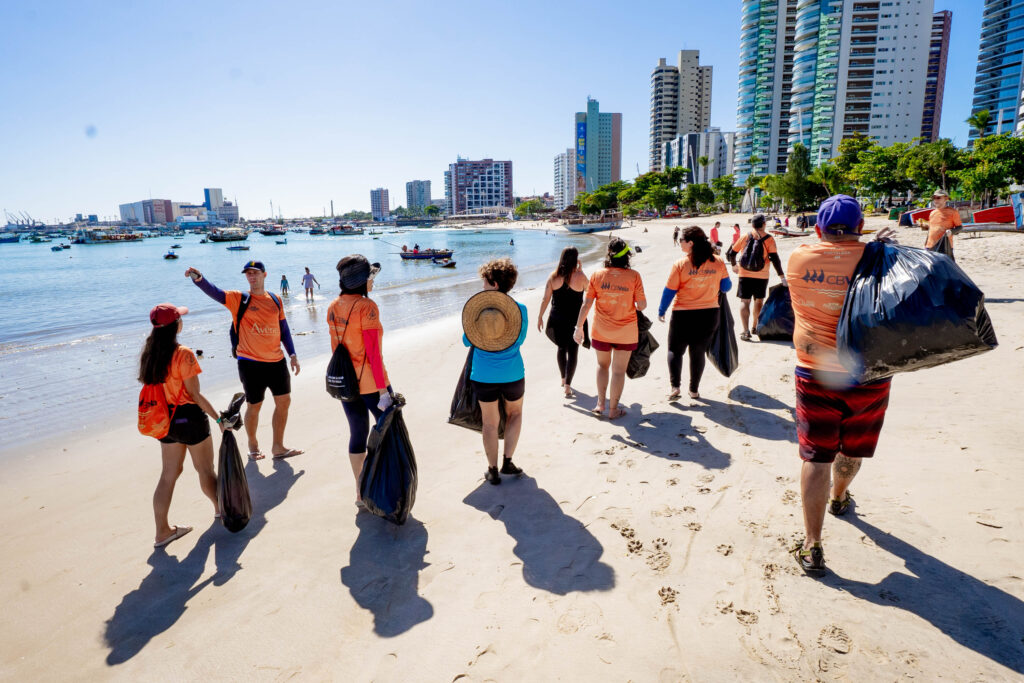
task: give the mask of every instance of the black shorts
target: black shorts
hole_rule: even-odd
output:
[[[158,440],[162,443],[181,443],[189,446],[199,444],[211,435],[209,418],[197,404],[183,404],[178,406],[168,406],[169,411],[172,415],[170,429],[167,436]]]
[[[287,362],[284,358],[276,362],[264,362],[238,358],[238,365],[239,377],[241,381],[247,402],[251,404],[258,404],[264,400],[266,390],[270,389],[273,396],[286,395],[290,393],[290,377]]]
[[[503,398],[507,401],[516,401],[522,398],[525,392],[525,378],[516,381],[503,383],[484,383],[471,380],[480,402],[490,402],[497,401],[499,397]]]
[[[738,284],[737,295],[740,300],[759,299],[765,299],[767,290],[768,282],[768,278],[738,277]]]

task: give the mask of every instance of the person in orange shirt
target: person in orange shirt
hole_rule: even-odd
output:
[[[750,219],[754,231],[739,238],[727,251],[726,256],[734,271],[739,274],[737,297],[741,300],[740,317],[743,330],[739,339],[746,341],[751,341],[750,324],[750,301],[754,299],[753,324],[755,328],[766,295],[769,278],[768,261],[772,264],[785,286],[786,280],[774,238],[765,231],[765,215],[759,214]],[[747,244],[754,241],[753,249],[747,250]],[[755,253],[760,242],[761,254]],[[759,268],[753,267],[755,261],[759,263]],[[740,254],[740,262],[735,261]]]
[[[637,322],[637,312],[646,309],[646,299],[640,274],[630,268],[630,248],[624,240],[615,236],[609,242],[603,269],[597,270],[590,279],[585,300],[578,317],[574,334],[575,343],[583,342],[583,326],[593,305],[595,312],[594,321],[590,328],[593,347],[596,353],[598,365],[597,374],[598,402],[593,412],[603,414],[610,384],[609,418],[614,419],[626,414],[619,403],[624,385],[626,371],[632,351],[637,348],[639,333]]]
[[[247,406],[244,420],[250,459],[259,461],[265,457],[258,444],[257,433],[260,410],[268,388],[274,397],[275,409],[272,417],[273,439],[271,453],[276,460],[303,454],[301,449],[289,448],[284,445],[284,435],[290,404],[291,383],[287,365],[280,347],[282,343],[289,354],[292,371],[297,375],[300,367],[280,299],[265,290],[266,268],[261,261],[248,261],[242,271],[249,284],[249,292],[245,294],[236,290],[222,291],[203,277],[196,268],[188,268],[185,273],[208,296],[224,306],[231,312],[233,327],[242,303],[247,301],[237,333],[237,354],[239,376],[245,393]]]
[[[328,308],[327,319],[330,335],[332,353],[341,343],[348,352],[359,380],[360,401],[341,402],[350,430],[348,452],[357,487],[356,506],[364,509],[358,490],[361,471],[367,452],[367,442],[370,430],[370,414],[376,420],[392,403],[392,392],[382,354],[383,329],[377,305],[369,297],[376,276],[380,269],[380,263],[369,263],[364,256],[357,254],[344,257],[337,264],[340,292]]]
[[[808,575],[819,576],[825,573],[824,557],[821,541],[825,510],[836,516],[846,513],[851,500],[849,486],[859,469],[863,458],[873,457],[888,405],[890,378],[864,385],[854,382],[839,361],[836,344],[836,330],[844,300],[852,277],[866,245],[859,240],[865,222],[858,201],[846,195],[836,195],[824,201],[818,211],[815,229],[821,241],[812,245],[801,245],[789,257],[787,272],[795,322],[793,341],[797,357],[795,376],[797,433],[801,460],[801,492],[806,536],[802,545],[793,551],[795,559]],[[878,237],[883,240],[892,230],[882,230]]]
[[[170,526],[168,519],[169,509],[176,482],[181,473],[186,452],[190,453],[203,492],[210,500],[217,515],[217,482],[213,459],[214,453],[208,415],[223,426],[215,409],[201,393],[198,376],[201,372],[195,353],[176,339],[182,328],[181,316],[188,313],[188,309],[164,303],[156,305],[150,312],[152,330],[146,341],[141,355],[138,379],[143,384],[162,384],[171,419],[170,431],[161,440],[162,472],[153,496],[153,505],[156,528],[154,547],[163,547],[190,532],[193,527],[181,525]]]
[[[693,226],[685,229],[679,243],[685,256],[673,265],[659,305],[659,320],[663,323],[670,303],[673,309],[668,338],[668,360],[671,388],[668,400],[675,401],[681,397],[681,371],[683,354],[687,349],[690,353],[690,375],[688,395],[694,399],[699,398],[699,385],[705,365],[705,356],[708,345],[719,324],[719,293],[731,290],[731,281],[723,261],[713,255],[713,246],[700,227]]]
[[[959,213],[956,209],[947,206],[949,196],[944,190],[938,189],[932,195],[933,210],[929,213],[928,224],[928,235],[925,246],[930,249],[939,243],[943,236],[948,236],[951,248],[953,239],[951,229],[963,226]]]

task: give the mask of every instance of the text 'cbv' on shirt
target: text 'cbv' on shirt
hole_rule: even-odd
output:
[[[637,317],[635,303],[646,302],[642,281],[638,272],[631,269],[611,267],[601,269],[594,273],[590,280],[586,296],[595,299],[594,307],[595,315],[591,335],[593,339],[608,343],[632,344],[638,341]]]
[[[673,264],[666,287],[676,291],[672,310],[696,310],[712,308],[718,308],[719,294],[722,280],[728,278],[728,273],[723,261],[717,258],[704,262],[700,268],[695,268],[688,255]]]
[[[793,252],[788,261],[786,276],[790,291],[795,322],[793,341],[796,350],[798,367],[819,371],[847,373],[846,369],[839,362],[836,347],[836,330],[840,314],[851,279],[866,245],[860,241],[822,242],[812,245],[802,245]]]
[[[359,389],[361,394],[377,393],[378,389],[371,367],[366,356],[366,343],[364,339],[364,331],[372,331],[377,335],[378,347],[382,357],[382,345],[383,329],[376,303],[370,299],[357,294],[345,294],[337,297],[331,304],[328,310],[327,319],[331,340],[332,353],[339,343],[343,343],[349,354],[359,380]],[[389,382],[385,368],[383,387],[387,387]]]
[[[285,358],[281,346],[281,321],[286,319],[282,307],[278,306],[269,294],[265,293],[261,295],[250,295],[251,299],[242,319],[238,334],[237,354],[239,358],[263,362],[276,362]],[[225,292],[225,307],[231,311],[233,324],[241,302],[242,292],[233,290]]]

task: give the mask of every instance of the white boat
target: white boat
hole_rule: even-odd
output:
[[[622,227],[623,222],[622,213],[617,211],[602,211],[602,215],[595,217],[587,217],[568,219],[565,225],[566,229],[575,233],[590,233],[618,229]]]

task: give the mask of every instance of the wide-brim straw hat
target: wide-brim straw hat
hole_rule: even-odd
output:
[[[518,338],[522,329],[522,314],[518,305],[512,297],[496,290],[487,290],[476,294],[467,301],[462,311],[462,322],[464,331],[471,344],[478,349],[489,352],[496,352],[505,350],[512,346]]]

